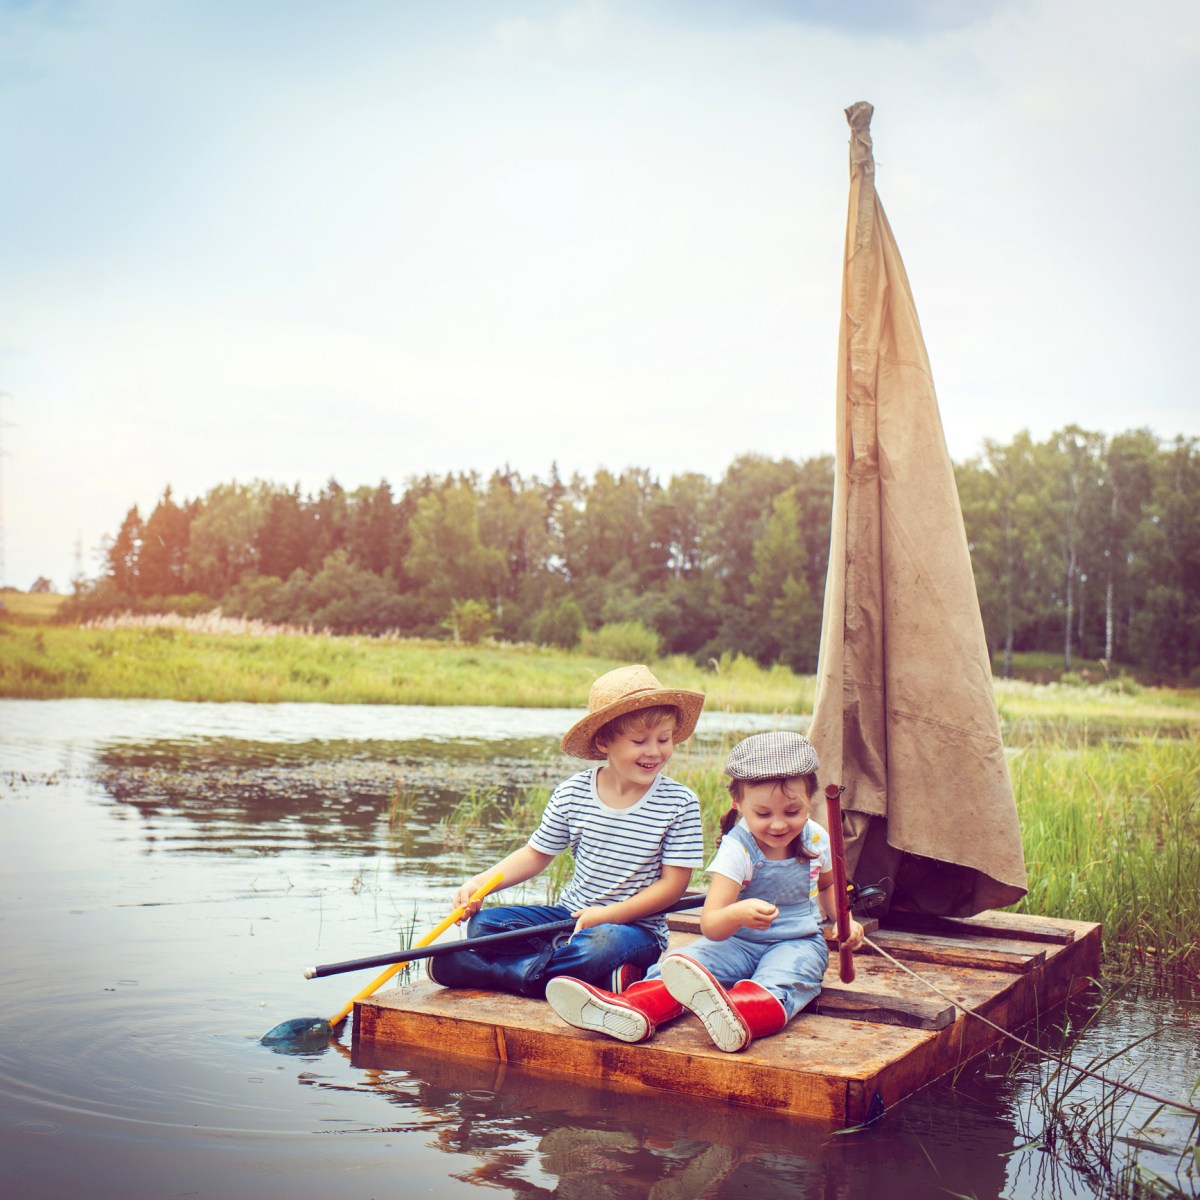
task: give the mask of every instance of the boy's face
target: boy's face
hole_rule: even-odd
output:
[[[799,779],[791,779],[782,784],[778,781],[748,782],[742,784],[740,801],[734,801],[734,805],[767,858],[786,858],[792,841],[802,830],[810,811],[803,781]]]
[[[606,754],[609,767],[626,782],[647,787],[673,756],[676,722],[673,717],[664,717],[652,725],[645,723],[635,722],[623,732],[606,739],[596,738],[596,746]]]

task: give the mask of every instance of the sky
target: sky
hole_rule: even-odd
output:
[[[1028,429],[1039,440],[1070,424],[1111,435],[1144,426],[1163,439],[1200,436],[1200,404],[1191,370],[1200,268],[1200,5],[1188,0],[524,0],[0,0],[0,583],[26,590],[42,575],[60,590],[101,570],[101,549],[134,503],[146,518],[167,486],[181,502],[224,483],[262,480],[315,494],[331,477],[347,490],[426,475],[509,467],[531,477],[644,467],[662,481],[693,470],[715,479],[742,453],[801,459],[833,451],[838,319],[848,186],[848,105],[871,101],[877,188],[905,262],[932,364],[947,443],[956,462]]]

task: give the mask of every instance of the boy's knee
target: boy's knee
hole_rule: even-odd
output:
[[[621,934],[622,927],[614,924],[602,924],[588,928],[585,932],[586,938],[584,939],[590,953],[597,955],[603,955],[610,954],[618,950],[622,941]]]
[[[468,919],[466,931],[469,938],[491,935],[500,932],[506,932],[519,926],[498,909],[483,909]]]

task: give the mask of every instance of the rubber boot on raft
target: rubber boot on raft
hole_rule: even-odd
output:
[[[544,996],[556,1015],[574,1027],[600,1033],[630,1043],[640,1042],[652,1037],[658,1027],[682,1014],[683,1006],[672,997],[662,979],[644,980],[632,984],[620,994],[598,988],[575,978],[564,976],[549,980]]]
[[[723,1051],[734,1052],[744,1049],[753,1039],[778,1032],[786,1026],[788,1018],[782,1002],[763,987],[749,980],[741,980],[727,990],[698,962],[681,954],[669,954],[661,962],[662,979],[672,997],[699,1017],[716,1046]]]

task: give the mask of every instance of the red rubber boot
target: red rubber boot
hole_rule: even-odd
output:
[[[684,1007],[673,999],[661,979],[640,981],[632,984],[620,995],[599,988],[574,978],[563,976],[551,979],[546,986],[546,999],[556,1014],[570,1025],[633,1043],[649,1039],[658,1027],[680,1015]]]
[[[698,962],[681,954],[669,954],[662,961],[661,969],[664,981],[671,995],[699,1017],[718,1048],[729,1053],[743,1050],[754,1038],[776,1033],[784,1028],[788,1019],[783,1005],[774,995],[752,981],[742,980],[727,990]]]

